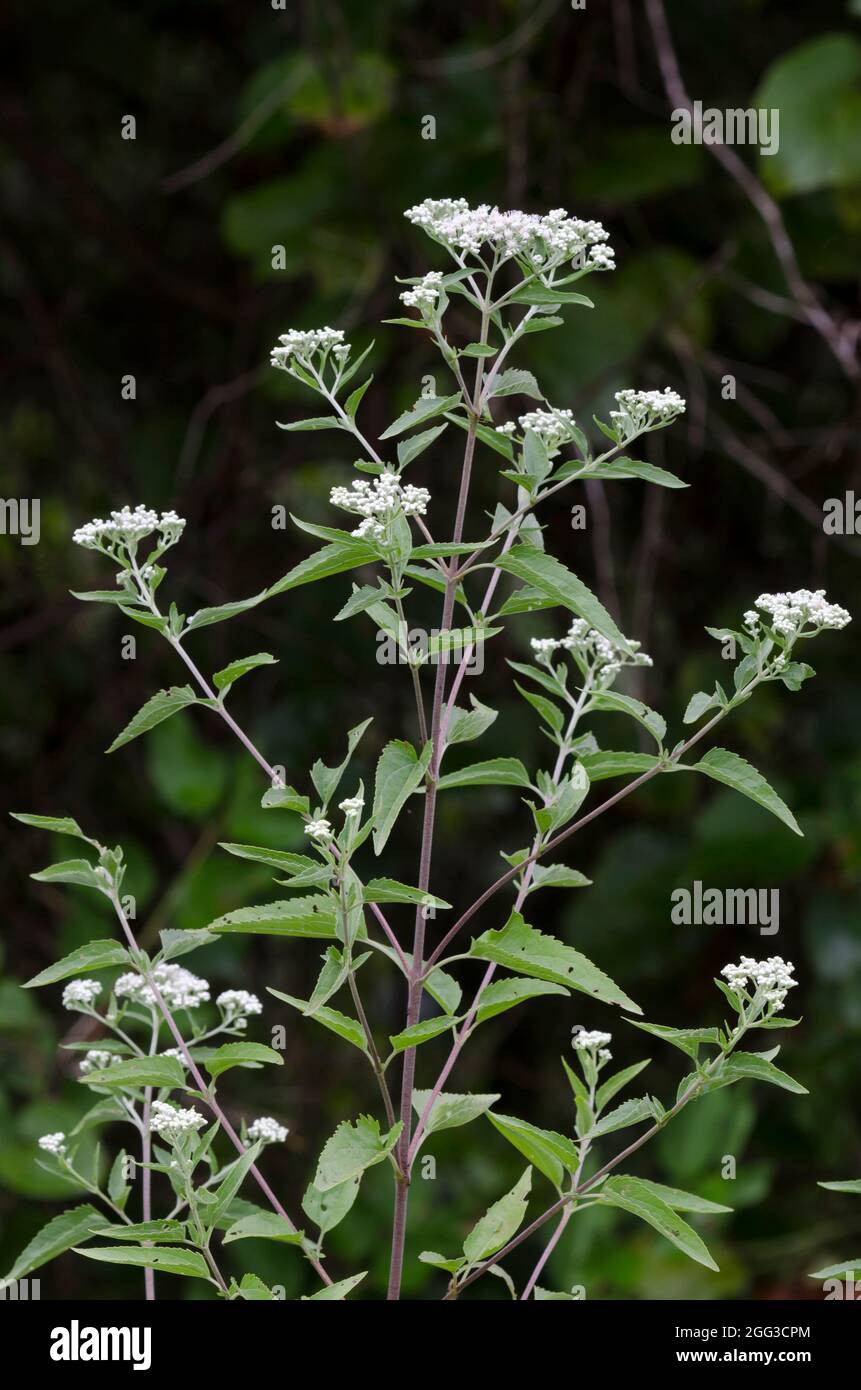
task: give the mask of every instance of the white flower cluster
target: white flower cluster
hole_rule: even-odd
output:
[[[209,983],[177,964],[162,963],[155,966],[152,972],[155,983],[168,1007],[180,1009],[194,1009],[211,997]],[[114,989],[117,998],[125,998],[151,1008],[156,1006],[155,994],[143,975],[129,971],[117,979]]]
[[[627,651],[590,627],[584,619],[574,619],[566,636],[562,639],[544,638],[531,638],[531,645],[538,661],[549,665],[553,653],[560,648],[570,652],[592,666],[593,676],[596,685],[609,685],[623,666],[649,666],[653,665],[651,657],[639,650],[640,643],[634,639],[626,639]]]
[[[59,1158],[64,1157],[66,1153],[65,1136],[65,1132],[55,1132],[41,1136],[38,1140],[38,1145],[40,1149]]]
[[[385,470],[372,481],[356,478],[350,488],[339,486],[332,488],[330,495],[330,503],[365,518],[352,534],[357,537],[384,540],[386,533],[386,527],[399,513],[405,516],[425,515],[430,498],[429,490],[409,485],[403,486],[397,473]]]
[[[183,1067],[187,1067],[188,1063],[184,1052],[178,1047],[167,1049],[159,1055],[173,1058],[178,1061]]]
[[[122,1056],[103,1049],[89,1049],[80,1063],[80,1074],[86,1075],[96,1071],[102,1071],[113,1065],[123,1061]]]
[[[357,818],[360,816],[365,803],[363,797],[357,796],[345,799],[339,803],[339,808],[347,818]]]
[[[317,357],[324,359],[331,352],[341,365],[350,354],[350,344],[344,342],[344,331],[327,327],[305,330],[290,329],[287,333],[279,336],[279,344],[272,349],[270,361],[272,366],[290,372],[290,362],[294,357],[301,363],[309,364],[312,358]]]
[[[152,1103],[150,1115],[150,1129],[161,1136],[169,1142],[175,1142],[185,1135],[196,1131],[206,1124],[206,1117],[193,1108],[182,1109],[165,1102],[156,1100]]]
[[[737,965],[729,964],[722,969],[721,974],[726,978],[731,989],[737,992],[745,991],[749,981],[754,987],[754,995],[760,995],[763,1001],[775,1012],[782,1010],[787,991],[799,983],[792,978],[795,966],[778,955],[759,961],[743,956]]]
[[[597,1060],[602,1063],[610,1061],[613,1057],[607,1046],[611,1041],[612,1036],[609,1032],[591,1031],[582,1028],[572,1037],[572,1045],[576,1051],[588,1051],[597,1055]]]
[[[312,838],[322,840],[327,840],[332,838],[333,832],[331,824],[328,819],[321,817],[322,818],[309,820],[304,827],[304,833]]]
[[[623,442],[641,433],[668,425],[686,410],[685,401],[677,392],[668,387],[661,390],[644,391],[627,389],[614,394],[620,409],[610,412],[610,418],[615,421],[617,430]]]
[[[405,215],[410,222],[422,228],[434,239],[454,251],[478,255],[483,246],[488,246],[500,258],[516,257],[543,271],[578,258],[585,268],[602,270],[614,268],[614,253],[606,244],[609,235],[600,223],[569,216],[565,209],[559,208],[542,215],[513,210],[503,211],[486,203],[472,209],[465,199],[428,199],[406,210]]]
[[[399,298],[407,307],[417,307],[423,311],[433,308],[439,296],[441,283],[443,277],[441,272],[432,271],[426,274],[416,285],[400,294]]]
[[[254,994],[244,990],[226,990],[217,996],[216,1003],[223,1013],[225,1023],[232,1025],[243,1030],[247,1025],[248,1016],[262,1014],[262,1004],[259,998]]]
[[[497,432],[510,437],[516,434],[518,426],[524,434],[528,429],[534,432],[549,449],[554,449],[571,439],[575,421],[571,410],[552,407],[546,410],[538,409],[520,416],[517,422],[510,421],[503,425],[497,427]]]
[[[248,1138],[252,1143],[261,1140],[265,1143],[283,1142],[287,1139],[289,1132],[288,1128],[282,1125],[272,1117],[265,1116],[257,1119],[250,1125],[247,1132]]]
[[[98,981],[80,978],[71,980],[64,988],[62,996],[63,1007],[69,1010],[90,1010],[102,990],[102,985]]]
[[[826,600],[824,589],[813,591],[803,589],[795,591],[760,595],[756,600],[756,606],[770,616],[770,626],[783,637],[794,640],[800,636],[811,636],[824,629],[841,629],[851,621],[851,616],[847,610]],[[744,624],[753,633],[764,619],[756,611],[750,610],[744,614]]]
[[[175,544],[187,522],[171,509],[161,514],[140,504],[133,509],[128,506],[111,512],[110,520],[98,518],[75,530],[73,534],[73,541],[85,548],[103,550],[107,547],[131,545],[136,546],[138,542],[156,531],[160,532],[160,544],[165,547]]]

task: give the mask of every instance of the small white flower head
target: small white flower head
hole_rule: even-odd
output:
[[[576,1051],[590,1051],[594,1052],[600,1049],[604,1049],[610,1043],[612,1035],[606,1032],[598,1031],[590,1031],[582,1028],[573,1035],[572,1045]]]
[[[567,262],[585,271],[613,269],[614,261],[612,250],[606,244],[609,235],[600,223],[572,217],[562,207],[543,214],[531,214],[516,210],[504,211],[486,204],[471,208],[465,199],[429,199],[407,210],[405,215],[410,222],[422,228],[431,238],[446,247],[459,262],[464,254],[478,257],[485,247],[500,260],[515,258],[524,270],[538,275],[542,284],[552,284],[552,272]]]
[[[188,1068],[188,1062],[184,1053],[179,1047],[175,1047],[167,1049],[159,1055],[173,1058],[178,1061],[184,1068]]]
[[[161,513],[140,504],[134,508],[127,506],[111,512],[109,520],[97,518],[77,529],[73,534],[73,541],[85,548],[101,551],[115,558],[123,551],[128,549],[135,550],[141,541],[154,533],[158,533],[157,549],[159,553],[176,543],[185,528],[186,522],[173,509]],[[154,574],[152,567],[148,567],[150,579]]]
[[[123,1058],[119,1055],[103,1049],[89,1049],[80,1063],[80,1071],[81,1075],[87,1075],[95,1071],[102,1071],[114,1064],[121,1062]]]
[[[555,450],[572,439],[575,422],[572,412],[566,409],[552,407],[547,409],[537,409],[526,413],[519,417],[520,430],[524,433],[530,429],[551,450]]]
[[[206,1117],[193,1108],[182,1109],[162,1101],[153,1101],[150,1114],[150,1130],[171,1143],[175,1143],[188,1134],[194,1133],[206,1124]]]
[[[572,621],[568,632],[564,638],[531,638],[531,645],[537,661],[550,667],[554,651],[561,649],[573,655],[584,674],[590,671],[594,686],[599,689],[606,689],[611,685],[622,668],[632,666],[649,667],[653,664],[650,656],[639,650],[640,644],[635,639],[625,638],[627,649],[620,646],[590,627],[585,620],[577,618]]]
[[[65,1132],[58,1131],[53,1133],[45,1134],[38,1139],[38,1145],[41,1150],[61,1159],[66,1156]]]
[[[279,343],[272,350],[270,362],[272,366],[290,373],[294,360],[303,366],[321,369],[330,353],[339,367],[345,363],[350,354],[350,344],[344,343],[344,331],[327,327],[304,330],[291,329],[279,337]]]
[[[259,998],[254,994],[244,990],[227,990],[219,994],[216,1000],[217,1005],[222,1011],[224,1022],[243,1030],[247,1024],[247,1018],[252,1015],[262,1014],[262,1004]]]
[[[661,390],[644,391],[628,389],[617,392],[615,397],[619,408],[610,412],[610,417],[614,422],[621,442],[625,442],[642,433],[663,427],[669,424],[685,411],[685,400],[676,392],[668,387]]]
[[[425,275],[416,285],[400,294],[399,299],[408,307],[418,307],[424,314],[433,309],[439,296],[442,278],[442,273],[432,271]]]
[[[843,629],[851,620],[851,616],[847,610],[826,600],[824,589],[813,591],[803,589],[795,591],[760,595],[756,601],[756,607],[768,615],[768,623],[776,634],[790,643],[800,637],[810,637],[826,629]],[[747,619],[755,617],[760,621],[759,615],[751,612],[745,614],[745,626],[752,626]]]
[[[604,1064],[612,1060],[612,1054],[610,1050],[606,1048],[603,1048],[598,1051],[598,1062]]]
[[[786,993],[799,982],[792,978],[795,966],[778,955],[759,962],[743,955],[738,965],[729,964],[720,971],[733,991],[761,1004],[769,1012],[777,1012],[783,1009]]]
[[[262,1140],[264,1144],[270,1143],[283,1142],[287,1139],[289,1132],[288,1128],[282,1125],[272,1117],[265,1116],[257,1119],[248,1127],[247,1136],[252,1143]]]
[[[209,983],[177,964],[161,963],[154,967],[152,973],[155,984],[168,1007],[178,1009],[194,1009],[210,999],[210,988]],[[133,972],[127,972],[119,977],[114,986],[116,998],[127,998],[132,1002],[153,1008],[157,1005],[155,993],[143,975]]]
[[[330,503],[363,518],[359,526],[352,534],[357,537],[379,541],[385,540],[388,526],[400,515],[408,516],[425,515],[430,498],[429,490],[409,484],[403,487],[398,474],[386,469],[374,478],[373,482],[363,479],[354,480],[351,487],[337,486],[330,491]]]
[[[549,664],[551,658],[553,654],[561,645],[561,640],[550,638],[532,638],[530,644],[537,660],[544,664]]]
[[[515,421],[508,421],[503,424],[496,426],[496,432],[507,437],[511,437],[515,435],[517,431],[517,425]]]
[[[332,839],[333,833],[332,826],[328,819],[321,817],[321,818],[309,820],[304,827],[304,833],[310,837],[322,841],[326,841]]]
[[[347,819],[356,819],[360,816],[365,804],[363,796],[357,796],[345,799],[339,803],[339,808]]]
[[[97,998],[102,991],[102,986],[100,982],[88,979],[73,979],[66,984],[62,996],[62,1003],[64,1008],[74,1011],[86,1011],[91,1010]]]

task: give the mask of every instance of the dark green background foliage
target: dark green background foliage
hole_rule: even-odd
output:
[[[584,12],[563,3],[311,0],[274,12],[267,3],[68,3],[12,4],[2,38],[19,80],[2,98],[4,405],[1,422],[4,497],[41,497],[42,543],[1,540],[3,794],[8,808],[74,816],[98,839],[127,845],[143,945],[163,926],[194,927],[270,892],[267,870],[222,854],[218,839],[296,846],[299,820],[260,811],[261,776],[217,720],[181,715],[107,760],[102,751],[148,695],[181,675],[158,636],[136,628],[137,660],[121,659],[122,619],[67,595],[109,579],[98,558],[70,545],[73,526],[126,502],[175,508],[190,521],[166,586],[184,611],[257,592],[309,552],[308,537],[271,527],[273,505],[331,525],[329,486],[347,481],[355,451],[345,435],[282,435],[274,421],[317,412],[317,403],[267,365],[270,345],[290,326],[337,324],[361,347],[398,307],[394,278],[442,265],[438,251],[401,217],[424,196],[459,196],[540,210],[559,205],[608,225],[620,269],[589,281],[597,309],[571,311],[564,330],[528,339],[517,360],[584,423],[622,386],[676,386],[690,401],[685,419],[652,439],[648,454],[692,483],[683,493],[613,482],[547,508],[547,546],[579,572],[656,660],[636,691],[678,726],[687,698],[727,669],[702,624],[732,624],[760,591],[819,585],[857,614],[859,541],[823,535],[822,502],[858,485],[857,386],[818,333],[795,314],[761,217],[706,147],[672,145],[667,102],[642,5],[590,0]],[[804,841],[748,802],[694,778],[663,778],[572,842],[566,860],[590,875],[593,889],[534,898],[533,920],[581,947],[642,1004],[647,1018],[680,1026],[721,1020],[712,977],[728,959],[779,952],[797,963],[804,1027],[786,1035],[784,1060],[811,1095],[740,1086],[699,1101],[643,1156],[637,1171],[733,1204],[736,1215],[707,1222],[720,1276],[696,1267],[631,1218],[601,1210],[572,1225],[542,1282],[617,1297],[819,1296],[805,1272],[846,1254],[859,1205],[814,1184],[861,1173],[858,1084],[861,1031],[861,808],[856,625],[810,650],[819,678],[795,695],[771,685],[734,717],[722,740],[754,761],[799,814]],[[668,12],[688,93],[708,106],[779,105],[781,149],[774,159],[738,152],[777,197],[802,270],[838,323],[854,311],[861,240],[861,4],[824,0],[812,7],[753,0],[676,0]],[[93,895],[27,881],[59,848],[19,826],[5,832],[0,1175],[3,1268],[64,1195],[32,1163],[38,1134],[70,1127],[88,1101],[59,1042],[81,1037],[82,1020],[59,1009],[60,988],[24,994],[16,984],[86,939],[114,932]],[[377,663],[373,628],[364,618],[329,628],[350,587],[346,575],[292,594],[190,640],[204,670],[260,649],[281,659],[241,683],[232,706],[266,753],[304,791],[312,760],[339,761],[346,727],[375,715],[358,760],[367,781],[385,739],[414,736],[407,673]],[[574,1023],[611,1028],[620,1065],[652,1053],[649,1090],[674,1093],[681,1058],[577,995],[514,1010],[480,1032],[453,1076],[454,1089],[500,1090],[506,1111],[570,1132],[571,1098],[559,1062]],[[288,1026],[284,1072],[233,1072],[223,1086],[232,1114],[275,1113],[292,1131],[264,1165],[292,1209],[336,1120],[377,1104],[360,1056],[271,1002],[249,1036]],[[519,1172],[516,1154],[482,1120],[431,1145],[439,1175],[413,1186],[406,1294],[435,1297],[441,1276],[414,1261],[419,1248],[449,1250]],[[526,810],[504,789],[470,789],[443,796],[433,890],[465,907],[527,835]],[[503,659],[523,659],[530,635],[561,635],[561,614],[522,619],[489,645],[486,673],[466,686],[502,712],[480,755],[515,752],[534,768],[547,753]],[[189,962],[218,985],[309,991],[318,963],[312,943],[223,940]],[[421,334],[378,329],[362,427],[374,438],[441,367]],[[670,892],[698,878],[713,886],[781,888],[780,934],[671,924]],[[334,1277],[369,1267],[365,1296],[384,1288],[390,1219],[390,1176],[378,1166],[331,1244]],[[140,1297],[140,1274],[102,1270],[69,1255],[41,1272],[45,1297]],[[451,431],[414,466],[413,480],[431,487],[439,535],[452,509],[459,457]],[[366,968],[367,1003],[383,1035],[403,1026],[403,988],[378,959]],[[307,1272],[297,1256],[259,1242],[253,1268],[297,1297]],[[414,811],[394,836],[386,872],[414,883],[419,829]],[[475,518],[497,499],[496,470],[486,458],[475,480]],[[429,1084],[442,1042],[419,1052],[419,1084]],[[628,726],[603,715],[605,745],[621,747]],[[588,501],[588,530],[571,529],[569,504]],[[137,400],[120,399],[124,373],[136,375]],[[123,115],[137,117],[136,141],[119,138]],[[725,1154],[738,1159],[736,1182],[720,1180]],[[424,116],[436,117],[436,140],[421,138]],[[271,269],[272,246],[281,244],[287,269]],[[723,399],[724,375],[736,377],[737,399]],[[411,912],[390,913],[406,934]]]

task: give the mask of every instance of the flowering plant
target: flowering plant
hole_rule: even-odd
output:
[[[546,551],[536,511],[554,496],[582,481],[639,479],[669,489],[687,485],[674,475],[624,452],[638,437],[670,425],[686,408],[675,390],[620,390],[608,421],[595,421],[608,446],[598,453],[569,410],[549,405],[532,373],[506,364],[525,335],[557,327],[566,306],[592,307],[574,283],[615,267],[605,228],[557,209],[543,216],[429,199],[405,215],[443,250],[449,267],[406,282],[401,301],[416,314],[393,321],[430,336],[451,379],[447,393],[423,395],[371,444],[357,420],[370,377],[347,393],[369,350],[355,355],[339,329],[289,330],[272,352],[272,364],[323,398],[327,412],[282,428],[340,431],[359,445],[358,478],[332,488],[331,504],[359,519],[352,530],[298,523],[325,544],[276,583],[252,597],[186,614],[160,603],[166,552],[180,540],[185,523],[175,513],[125,507],[78,529],[73,539],[116,565],[116,587],[76,595],[110,605],[167,639],[191,681],[153,694],[111,745],[112,753],[182,709],[197,705],[224,721],[270,780],[261,805],[302,819],[307,853],[231,842],[226,852],[273,868],[289,896],[229,912],[197,930],[165,930],[155,957],[139,948],[123,902],[124,854],[91,838],[73,819],[21,814],[24,823],[82,840],[86,856],[55,864],[35,877],[87,886],[111,901],[121,939],[94,941],[39,974],[29,986],[66,982],[62,1003],[94,1019],[105,1036],[80,1060],[80,1080],[94,1095],[94,1105],[74,1131],[43,1136],[40,1159],[101,1202],[74,1207],[47,1224],[15,1264],[14,1279],[73,1246],[90,1259],[143,1266],[147,1296],[154,1296],[154,1271],[206,1280],[225,1299],[272,1299],[278,1292],[251,1273],[238,1283],[222,1271],[226,1246],[251,1236],[294,1247],[320,1278],[315,1299],[342,1300],[365,1278],[360,1270],[333,1281],[326,1263],[325,1238],[351,1211],[368,1168],[385,1163],[392,1174],[393,1212],[389,1298],[400,1297],[410,1188],[420,1150],[435,1132],[485,1120],[528,1161],[520,1181],[479,1217],[454,1256],[425,1251],[418,1258],[444,1272],[441,1295],[453,1300],[487,1272],[501,1279],[513,1298],[567,1299],[538,1282],[571,1217],[603,1204],[644,1221],[696,1262],[717,1268],[700,1235],[679,1213],[714,1214],[729,1208],[624,1171],[629,1157],[703,1094],[750,1078],[804,1092],[774,1061],[779,1049],[741,1051],[747,1033],[793,1027],[781,1014],[794,969],[779,957],[727,966],[718,982],[731,1021],[682,1028],[646,1023],[633,999],[580,951],[528,923],[526,902],[542,888],[584,889],[589,880],[551,855],[583,828],[655,777],[693,771],[733,788],[801,834],[791,810],[758,771],[733,751],[715,746],[692,762],[690,755],[722,720],[768,682],[795,692],[814,671],[796,656],[799,643],[850,619],[819,591],[761,595],[738,629],[706,629],[740,655],[730,688],[692,694],[684,719],[695,731],[673,743],[661,714],[615,686],[625,671],[652,663],[577,575]],[[342,786],[370,719],[351,729],[340,765],[312,764],[307,792],[296,789],[255,745],[227,706],[234,684],[274,656],[241,656],[207,679],[187,649],[193,633],[308,583],[359,570],[373,579],[354,586],[336,620],[367,619],[400,644],[415,699],[415,739],[393,738],[379,752],[371,794],[359,779]],[[174,962],[226,933],[267,935],[294,949],[295,937],[326,943],[320,975],[307,1001],[271,987],[268,993],[363,1055],[379,1089],[380,1114],[345,1117],[323,1147],[298,1212],[275,1195],[258,1165],[265,1145],[284,1141],[288,1127],[271,1115],[232,1126],[218,1094],[222,1074],[283,1062],[278,1050],[246,1036],[264,1004],[243,989],[213,993],[207,981]],[[579,991],[686,1056],[686,1070],[668,1106],[650,1094],[612,1104],[649,1061],[610,1073],[612,1031],[576,1029],[567,1073],[574,1109],[552,1132],[500,1111],[501,1096],[446,1091],[461,1052],[476,1031],[510,1008]],[[514,755],[450,767],[449,750],[479,740],[497,715],[476,699],[458,705],[469,656],[520,614],[542,611],[552,632],[559,607],[566,612],[566,635],[532,638],[533,661],[509,663],[554,752],[547,766],[531,771]],[[514,787],[522,796],[523,845],[503,856],[509,867],[429,943],[428,920],[454,908],[431,890],[439,798],[487,786]],[[433,534],[430,491],[404,476],[445,433],[448,443],[463,431],[456,515],[447,539]],[[500,459],[503,494],[484,539],[467,541],[472,466],[479,446]],[[374,872],[405,807],[424,808],[415,886]],[[368,1018],[359,973],[373,957],[402,977],[407,1006],[400,1024]],[[105,1183],[97,1165],[81,1172],[75,1157],[85,1130],[117,1122],[133,1127],[141,1159],[118,1152]],[[438,637],[420,652],[405,637],[407,600],[423,588],[442,596]],[[601,748],[590,724],[606,711],[631,719],[654,746],[652,753]],[[502,1260],[537,1235],[535,1267],[518,1291]],[[477,318],[471,342],[446,318],[451,299],[463,300]],[[417,1059],[433,1054],[435,1039],[448,1050],[422,1090],[416,1086]],[[531,397],[539,406],[504,421],[498,415],[511,396]],[[552,1195],[527,1222],[535,1171]],[[638,1133],[622,1150],[604,1157],[606,1137],[630,1128]],[[464,929],[485,907],[496,923],[466,942]],[[595,800],[596,783],[629,779],[604,801]],[[166,1205],[155,1216],[153,1174]],[[120,971],[108,988],[92,975]]]

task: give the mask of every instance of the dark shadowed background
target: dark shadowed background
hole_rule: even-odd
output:
[[[143,945],[164,926],[193,927],[271,893],[268,870],[225,856],[218,840],[296,846],[299,822],[261,812],[262,776],[217,720],[181,715],[107,759],[102,751],[149,694],[180,676],[164,642],[137,628],[137,660],[122,659],[123,618],[68,594],[110,582],[99,558],[70,544],[73,527],[126,502],[174,508],[190,522],[170,561],[169,593],[184,611],[257,592],[309,553],[309,537],[271,527],[273,505],[330,525],[329,487],[346,481],[356,451],[342,434],[283,435],[274,422],[317,412],[314,401],[267,364],[270,346],[289,326],[339,325],[359,347],[376,337],[362,426],[373,439],[441,367],[421,335],[377,324],[398,313],[396,277],[442,266],[438,250],[403,220],[403,209],[427,196],[458,196],[536,211],[561,205],[608,226],[620,269],[589,281],[596,306],[517,350],[554,402],[588,423],[622,386],[673,386],[689,399],[686,418],[651,440],[647,457],[686,477],[688,492],[615,482],[560,499],[545,513],[548,546],[587,581],[655,660],[637,692],[678,726],[689,694],[726,675],[704,624],[733,625],[760,591],[817,586],[856,613],[861,536],[824,534],[823,503],[861,485],[855,335],[861,224],[861,3],[829,0],[808,7],[756,0],[669,0],[669,45],[658,5],[632,0],[523,0],[254,2],[13,3],[0,25],[14,80],[1,95],[2,496],[41,499],[41,543],[0,536],[3,796],[7,809],[73,815],[97,839],[126,846]],[[589,828],[565,857],[595,880],[589,891],[537,896],[532,920],[574,942],[642,1003],[647,1019],[683,1026],[721,1020],[712,977],[728,959],[777,952],[796,962],[804,1027],[785,1035],[783,1061],[811,1095],[740,1086],[697,1103],[642,1157],[640,1172],[733,1205],[706,1228],[721,1274],[701,1270],[631,1218],[598,1211],[571,1226],[542,1283],[587,1286],[589,1297],[821,1297],[806,1272],[852,1252],[861,1235],[861,1205],[815,1184],[861,1174],[861,752],[858,745],[858,633],[855,626],[809,650],[819,676],[796,695],[771,685],[735,716],[721,739],[756,763],[800,816],[803,841],[748,802],[695,779],[665,778]],[[0,1268],[69,1194],[32,1163],[37,1135],[70,1127],[89,1102],[60,1043],[79,1033],[79,1019],[59,1009],[60,987],[25,994],[17,983],[112,925],[89,893],[30,882],[27,875],[68,850],[20,826],[4,831],[0,1070]],[[259,649],[280,659],[239,686],[231,706],[265,752],[304,791],[311,761],[338,762],[346,728],[374,715],[359,761],[367,782],[384,741],[414,735],[407,673],[377,663],[374,629],[365,619],[330,627],[351,583],[346,575],[283,597],[191,640],[204,670]],[[653,1055],[648,1088],[668,1099],[683,1061],[577,995],[514,1010],[480,1032],[449,1083],[456,1090],[501,1091],[506,1111],[567,1132],[574,1120],[561,1064],[573,1023],[612,1028],[619,1063]],[[377,1103],[361,1057],[271,1002],[249,1036],[285,1022],[289,1044],[282,1072],[233,1072],[223,1086],[232,1114],[274,1113],[292,1131],[287,1146],[266,1153],[267,1174],[294,1207],[334,1123]],[[420,1248],[448,1251],[523,1165],[484,1122],[438,1137],[436,1180],[414,1184],[405,1293],[438,1297],[440,1276],[414,1260]],[[465,907],[525,837],[524,808],[505,790],[475,789],[443,798],[433,890]],[[466,686],[501,712],[480,754],[515,753],[534,768],[544,749],[504,659],[523,659],[530,635],[561,635],[560,615],[525,618],[489,646],[487,670]],[[219,985],[306,995],[319,965],[312,942],[223,941],[188,963]],[[669,137],[679,82],[706,106],[780,109],[779,152],[673,144]],[[669,893],[698,879],[712,886],[780,888],[780,933],[672,924]],[[331,1242],[334,1277],[367,1267],[378,1298],[387,1272],[391,1182],[379,1166]],[[141,1277],[65,1257],[40,1272],[45,1297],[141,1297]],[[449,433],[414,466],[444,530],[452,509],[459,458]],[[225,1260],[299,1293],[306,1275],[298,1256],[261,1243]],[[368,1004],[384,1035],[403,1026],[403,993],[390,970],[368,966]],[[393,840],[387,872],[414,883],[419,826],[414,812]],[[484,457],[474,488],[474,530],[497,496],[496,471]],[[419,1084],[431,1083],[444,1043],[419,1052]],[[588,502],[588,530],[571,530],[569,506]],[[735,1181],[720,1178],[725,1155],[737,1160]],[[132,374],[137,397],[122,399],[121,378]],[[409,909],[391,910],[406,934]]]

